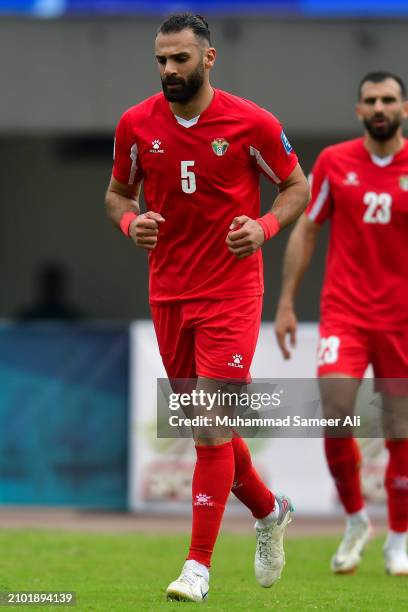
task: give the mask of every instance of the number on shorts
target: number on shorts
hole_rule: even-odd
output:
[[[196,190],[196,179],[195,175],[193,171],[189,170],[189,167],[193,167],[196,161],[181,161],[181,181],[182,191],[187,194],[193,194]]]
[[[318,350],[318,365],[322,366],[326,364],[331,364],[335,363],[338,359],[338,352],[340,344],[340,338],[336,336],[330,336],[326,338],[320,338]]]

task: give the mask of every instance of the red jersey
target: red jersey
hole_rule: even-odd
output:
[[[327,218],[331,218],[331,232],[321,304],[321,313],[324,320],[334,319],[363,327],[387,330],[405,330],[408,323],[408,145],[406,141],[403,148],[396,155],[382,159],[372,155],[365,148],[363,139],[359,138],[326,148],[317,159],[311,175],[312,198],[306,212],[310,219],[322,224]]]
[[[198,118],[188,121],[176,118],[162,92],[127,110],[120,120],[116,132],[113,177],[122,183],[133,184],[143,180],[144,193],[147,209],[158,212],[166,219],[159,227],[157,247],[149,253],[149,271],[150,303],[158,303],[197,299],[219,299],[260,295],[263,291],[263,275],[261,250],[241,261],[230,253],[225,242],[233,218],[243,214],[255,219],[260,215],[259,172],[263,173],[276,184],[286,179],[297,165],[297,159],[277,119],[267,111],[250,102],[216,89],[211,104]]]

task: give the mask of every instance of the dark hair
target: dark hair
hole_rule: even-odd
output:
[[[195,14],[185,12],[187,13],[180,13],[169,16],[160,26],[156,34],[162,33],[163,34],[179,32],[187,28],[191,29],[197,37],[207,41],[211,47],[211,37],[208,24],[202,16]]]
[[[358,98],[361,98],[362,87],[364,83],[368,81],[378,83],[385,81],[387,79],[392,79],[396,81],[399,85],[401,90],[401,94],[404,100],[406,97],[406,88],[404,83],[401,78],[394,74],[390,72],[386,71],[378,71],[374,72],[371,72],[365,75],[360,82],[358,90]]]

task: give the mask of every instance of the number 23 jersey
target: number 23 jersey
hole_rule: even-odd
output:
[[[404,140],[404,146],[396,155],[382,159],[371,155],[364,146],[363,138],[359,138],[332,146],[323,150],[316,162],[311,174],[312,197],[306,212],[310,219],[320,224],[330,217],[331,225],[329,246],[321,304],[321,314],[324,321],[333,319],[368,328],[406,331],[408,323],[408,143]]]
[[[297,159],[278,121],[272,114],[253,103],[216,89],[211,104],[197,119],[189,122],[176,118],[163,94],[158,94],[131,108],[122,115],[116,130],[113,176],[122,183],[135,184],[142,180],[147,209],[160,213],[166,220],[160,225],[156,248],[149,253],[149,291],[151,304],[197,299],[220,299],[260,295],[263,291],[262,255],[260,251],[240,261],[229,252],[225,242],[233,217],[243,215],[256,219],[260,214],[259,172],[276,183],[286,180],[297,164]]]

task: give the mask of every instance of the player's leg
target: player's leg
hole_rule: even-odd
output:
[[[408,525],[408,439],[387,439],[386,444],[389,454],[385,477],[385,487],[387,492],[388,512],[388,531],[386,541],[384,545],[384,555],[386,571],[393,575],[408,575],[407,535]]]
[[[232,433],[227,427],[217,427],[213,424],[207,427],[195,427],[193,431],[197,456],[192,485],[193,507],[193,523],[191,543],[187,559],[193,559],[209,568],[211,564],[211,559],[229,494],[232,486],[234,474],[234,455],[231,441]],[[202,399],[196,408],[193,415],[214,418],[217,414],[221,414],[216,404],[209,403],[206,398],[215,396],[225,388],[223,381],[198,376],[196,389]]]
[[[325,453],[329,470],[332,476],[341,502],[346,514],[346,526],[343,539],[331,562],[331,567],[334,573],[353,573],[360,563],[362,553],[371,531],[369,520],[364,506],[360,478],[361,457],[357,443],[353,437],[351,429],[342,427],[326,430],[324,442]],[[320,324],[320,341],[318,355],[318,367],[319,383],[325,418],[338,418],[343,422],[345,417],[353,415],[356,397],[361,378],[368,364],[368,341],[363,331],[337,324]]]
[[[248,507],[257,520],[255,524],[257,543],[255,559],[255,574],[258,582],[261,586],[270,587],[280,578],[285,560],[283,545],[283,537],[286,526],[290,522],[293,509],[290,499],[284,495],[274,495],[261,478],[253,464],[248,446],[244,440],[235,433],[232,442],[234,450],[235,464],[234,482],[232,491],[237,498]]]
[[[385,333],[377,332],[375,336],[375,360],[374,365],[376,377],[376,389],[382,393],[383,417],[383,429],[389,456],[385,476],[385,486],[387,494],[388,514],[388,531],[384,549],[385,570],[392,575],[408,575],[407,535],[408,527],[408,334],[391,332]]]
[[[174,304],[151,306],[152,317],[162,360],[174,392],[181,393],[189,393],[196,387],[197,381],[194,344],[194,331],[190,319],[186,316],[184,304]],[[208,568],[190,559],[185,564],[178,579],[170,583],[166,591],[168,598],[184,601],[192,601],[199,602],[204,600],[207,596],[209,579]]]
[[[179,578],[168,586],[167,592],[168,598],[196,602],[206,599],[209,588],[209,569],[214,548],[233,481],[234,473],[234,455],[231,442],[232,432],[227,428],[203,427],[194,427],[193,432],[197,457],[192,482],[192,529],[190,545],[186,562]],[[208,397],[216,397],[223,387],[223,382],[199,376],[195,391],[200,403],[191,407],[191,417],[208,417],[209,413],[207,408],[211,407],[211,419],[218,413],[216,404],[206,402]]]
[[[220,312],[215,312],[213,316],[207,315],[206,324],[199,332],[199,340],[197,348],[197,360],[201,371],[207,374],[215,368],[220,380],[237,380],[236,384],[230,383],[229,388],[225,385],[225,390],[237,393],[246,392],[246,384],[242,385],[242,379],[250,381],[249,370],[255,349],[259,331],[261,312],[261,298],[250,298],[246,300],[226,300],[221,303]],[[232,491],[238,499],[250,509],[254,517],[258,519],[264,519],[274,512],[275,505],[275,499],[273,494],[264,483],[253,465],[248,445],[238,433],[234,432],[232,443],[235,467]],[[224,328],[223,336],[219,339],[219,329],[221,321]],[[210,355],[214,352],[216,346],[216,356],[213,360]]]
[[[351,428],[342,426],[338,428],[326,429],[324,442],[327,464],[336,486],[339,498],[347,514],[351,515],[362,510],[364,504],[360,484],[360,468],[361,458],[359,448],[352,434]],[[355,402],[360,380],[355,378],[351,378],[339,372],[320,376],[319,384],[325,418],[340,419],[342,423],[346,417],[353,415]]]
[[[216,538],[218,534],[225,505],[233,482],[234,466],[234,458],[230,440],[231,432],[226,439],[216,439],[211,436],[208,440],[196,439],[196,451],[197,457],[192,481],[193,513],[191,545],[180,576],[167,587],[167,595],[169,599],[198,602],[206,599],[209,587],[209,567]],[[163,306],[155,306],[151,309],[162,360],[174,391],[186,393],[202,390],[206,392],[215,391],[219,384],[205,379],[198,379],[195,358],[194,308],[188,308],[185,303]],[[195,415],[191,406],[187,409],[189,418]]]
[[[228,391],[234,385],[239,393],[239,385],[250,380],[249,368],[253,358],[259,331],[262,305],[261,297],[235,300],[224,300],[216,304],[207,303],[207,311],[204,323],[197,328],[196,347],[197,372],[204,377],[210,377],[229,382]],[[290,518],[292,510],[290,500],[283,495],[277,500],[260,477],[253,466],[249,450],[244,440],[235,435],[231,443],[235,463],[233,492],[251,511],[258,520],[256,525],[257,545],[255,564],[255,572],[258,582],[263,586],[271,586],[280,576],[285,560],[283,548],[283,535]]]
[[[276,500],[274,495],[261,478],[252,462],[250,451],[247,444],[244,439],[234,432],[232,441],[235,462],[234,483],[233,481],[232,491],[237,498],[249,509],[254,517],[260,521],[264,520],[265,524],[277,516]]]

